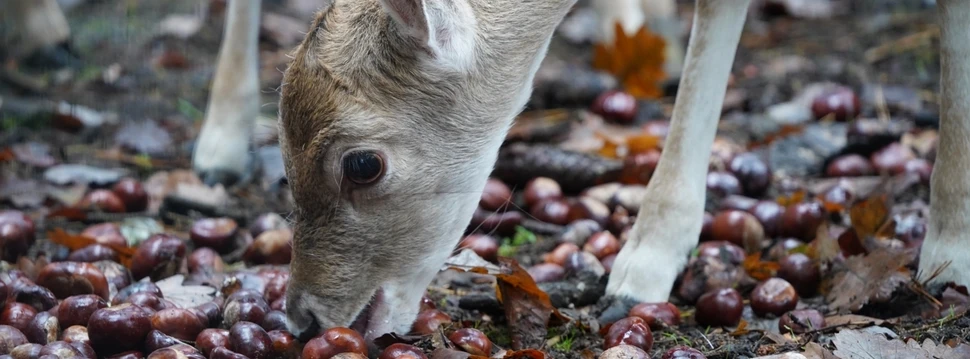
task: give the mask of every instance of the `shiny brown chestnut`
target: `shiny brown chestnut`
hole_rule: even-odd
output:
[[[448,339],[458,347],[467,352],[474,355],[489,356],[491,355],[491,351],[492,343],[484,333],[474,328],[461,328],[448,335]]]
[[[247,262],[255,264],[260,264],[281,265],[290,263],[292,254],[292,243],[293,233],[291,229],[281,229],[266,231],[255,238],[244,253],[243,257]]]
[[[100,309],[92,314],[87,325],[92,346],[100,355],[110,355],[140,348],[148,334],[152,329],[149,311],[141,307],[126,303],[119,305]]]
[[[39,312],[33,307],[24,303],[14,302],[9,302],[3,309],[2,313],[0,313],[0,325],[10,326],[22,333],[37,314]]]
[[[132,259],[131,274],[136,281],[149,276],[154,282],[168,277],[176,273],[181,263],[185,256],[186,248],[185,243],[180,239],[171,235],[159,233],[153,235],[140,244]]]
[[[232,249],[232,240],[238,229],[238,225],[235,220],[228,218],[206,218],[195,221],[190,230],[190,238],[196,247],[207,247],[212,248],[221,253],[225,253]]]
[[[608,349],[621,344],[631,345],[639,348],[649,353],[653,344],[653,335],[648,325],[642,318],[636,317],[628,317],[611,324],[604,339],[603,349]]]
[[[99,211],[109,213],[124,213],[126,210],[124,202],[112,191],[105,189],[96,189],[86,194],[75,206],[77,208],[90,211]]]
[[[758,197],[764,194],[770,185],[772,177],[772,174],[766,162],[755,154],[750,152],[737,155],[729,162],[728,169],[742,184],[743,193],[749,196]]]
[[[153,328],[165,334],[181,340],[188,341],[195,339],[200,332],[206,328],[206,323],[202,322],[198,316],[190,310],[179,308],[162,309],[154,313],[150,319]]]
[[[451,317],[445,313],[435,309],[431,309],[420,312],[412,325],[412,333],[420,335],[427,335],[431,334],[441,326],[445,324],[451,323]]]
[[[536,283],[551,282],[561,280],[565,275],[565,270],[563,266],[553,263],[540,263],[527,269],[528,273]]]
[[[379,357],[379,359],[429,359],[420,348],[410,345],[402,343],[396,343],[389,346],[383,351]]]
[[[0,325],[0,354],[8,354],[15,348],[21,345],[28,343],[26,336],[22,332],[16,328],[8,325]]]
[[[114,261],[119,261],[119,254],[113,249],[107,246],[100,244],[93,244],[72,252],[71,252],[67,259],[73,262],[83,262],[90,263],[103,260]]]
[[[714,289],[703,294],[697,299],[695,317],[699,325],[708,326],[733,326],[738,324],[741,318],[744,306],[742,297],[735,289],[731,288]]]
[[[352,329],[340,327],[327,329],[327,330],[307,342],[302,352],[302,358],[306,359],[329,358],[340,353],[350,352],[367,355],[368,351],[366,344],[362,336]]]
[[[485,210],[498,212],[501,211],[505,211],[511,206],[512,191],[505,183],[498,179],[489,177],[487,181],[479,202],[479,207]]]
[[[222,347],[229,347],[229,331],[224,329],[209,328],[202,330],[195,339],[196,347],[207,357],[209,357],[211,353],[215,348]]]
[[[794,287],[782,278],[771,278],[758,284],[751,293],[750,302],[751,307],[755,314],[762,317],[766,317],[770,315],[778,316],[795,308],[798,302],[798,295]]]
[[[229,347],[235,352],[243,355],[251,359],[264,359],[273,356],[273,343],[266,331],[258,325],[252,322],[240,321],[233,325],[229,332]]]
[[[538,177],[529,181],[526,185],[524,191],[524,200],[527,208],[531,208],[543,201],[552,200],[558,200],[563,198],[563,193],[559,183],[550,178],[544,177]]]
[[[87,227],[81,234],[83,236],[95,239],[96,242],[107,246],[125,247],[129,246],[127,240],[122,233],[119,224],[111,222],[105,222]]]
[[[127,212],[141,212],[148,208],[149,201],[149,197],[142,184],[137,180],[130,178],[123,178],[112,186],[111,190],[123,203]]]
[[[629,317],[638,317],[644,320],[651,329],[657,330],[667,326],[676,326],[680,324],[681,320],[680,312],[678,308],[669,302],[662,302],[658,303],[641,303],[633,307],[628,314]]]
[[[23,333],[31,343],[46,344],[57,341],[59,337],[61,327],[56,316],[52,315],[49,311],[39,312],[27,326]]]
[[[51,290],[57,298],[61,299],[76,295],[91,294],[97,295],[105,299],[109,299],[109,289],[107,280],[101,271],[96,267],[90,263],[78,262],[54,262],[47,265],[42,269],[37,278],[37,284],[45,287]]]
[[[779,263],[780,266],[777,273],[777,276],[789,282],[795,289],[798,294],[803,297],[813,297],[817,292],[821,278],[820,270],[817,264],[811,258],[804,254],[800,253],[793,253],[782,258]]]

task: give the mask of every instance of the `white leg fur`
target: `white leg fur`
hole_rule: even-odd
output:
[[[3,4],[2,24],[10,27],[3,30],[5,38],[3,44],[12,50],[13,57],[25,56],[42,47],[54,45],[60,42],[67,40],[70,35],[69,25],[59,5],[56,0],[16,0]]]
[[[682,78],[676,100],[669,132],[656,172],[651,180],[629,239],[616,258],[607,288],[607,294],[628,298],[643,302],[659,302],[667,300],[675,279],[686,263],[690,251],[696,246],[701,228],[706,192],[705,182],[709,159],[730,71],[750,0],[698,0]]]
[[[256,119],[259,113],[260,103],[258,68],[258,38],[260,15],[260,1],[240,0],[230,0],[224,38],[219,51],[217,65],[203,125],[193,155],[193,167],[203,180],[211,184],[231,182],[245,177],[250,159],[249,145]]]
[[[676,4],[674,0],[592,0],[592,7],[599,15],[599,36],[601,41],[607,44],[612,44],[615,39],[615,25],[618,21],[626,34],[632,34],[645,24],[649,25],[652,31],[659,33],[664,39],[666,43],[665,51],[666,55],[665,70],[670,76],[679,76],[683,63],[684,50],[681,39],[682,33],[676,11]]]
[[[962,285],[970,285],[970,209],[970,111],[970,26],[970,2],[963,0],[939,0],[937,4],[941,31],[941,80],[940,87],[941,109],[938,153],[931,180],[930,214],[927,234],[922,247],[920,262],[920,272],[924,279],[938,268],[949,260],[949,266],[933,281],[940,283],[952,281]]]

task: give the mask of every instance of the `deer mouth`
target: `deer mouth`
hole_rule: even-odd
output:
[[[352,323],[350,328],[362,334],[367,341],[373,340],[391,330],[390,318],[386,314],[389,310],[382,288],[378,288],[367,305],[361,311]]]

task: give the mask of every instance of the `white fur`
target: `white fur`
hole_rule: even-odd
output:
[[[666,301],[678,274],[686,263],[687,257],[698,241],[705,200],[707,167],[730,71],[750,0],[699,0],[680,89],[678,94],[666,143],[655,173],[647,187],[646,194],[628,241],[617,256],[607,288],[607,294],[621,296],[644,302]]]
[[[240,179],[245,177],[250,159],[249,146],[260,105],[258,66],[258,38],[260,14],[260,1],[231,0],[228,8],[224,36],[218,56],[218,61],[203,125],[193,155],[193,168],[198,172],[221,170],[236,174]]]
[[[949,266],[934,280],[938,283],[955,282],[961,285],[970,285],[970,218],[970,145],[970,103],[966,102],[970,94],[970,30],[967,26],[970,21],[970,2],[962,0],[939,0],[938,5],[941,34],[941,110],[938,152],[931,180],[930,214],[927,234],[921,250],[920,267],[921,278],[926,278],[945,263],[950,262]]]

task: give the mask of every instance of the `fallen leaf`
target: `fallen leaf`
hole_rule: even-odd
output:
[[[514,259],[501,257],[499,261],[502,273],[496,274],[497,282],[496,296],[503,305],[510,329],[512,341],[512,348],[516,350],[539,347],[544,343],[550,319],[554,318],[560,322],[569,321],[551,303],[548,294],[538,288],[531,276]]]
[[[779,263],[771,261],[761,261],[761,252],[757,252],[746,257],[742,263],[743,267],[749,276],[760,281],[766,280],[770,278],[774,277],[780,267]]]
[[[792,205],[802,202],[806,196],[806,192],[803,188],[799,190],[794,192],[789,195],[781,195],[776,198],[776,202],[781,205],[786,207]]]
[[[844,330],[834,335],[833,342],[837,348],[833,353],[838,357],[844,359],[898,358],[925,359],[956,359],[960,357],[954,349],[942,344],[937,344],[928,338],[921,344],[914,339],[904,342],[898,339],[888,339],[882,335],[853,330]]]
[[[730,334],[730,335],[735,336],[739,336],[747,334],[750,330],[747,330],[748,323],[745,319],[741,319],[736,329],[733,330]]]
[[[661,148],[662,142],[662,138],[658,136],[644,133],[627,137],[626,140],[626,144],[628,152],[628,155],[643,153],[653,150],[657,150]]]
[[[543,352],[533,349],[526,349],[524,350],[520,350],[508,351],[503,357],[503,359],[544,359],[548,356]]]
[[[852,205],[849,211],[851,223],[853,229],[861,240],[875,235],[879,230],[890,218],[891,203],[888,194],[884,193],[875,193],[861,201],[857,202]]]
[[[15,156],[17,160],[24,164],[35,167],[42,168],[47,168],[54,165],[56,162],[55,158],[50,153],[50,146],[46,144],[37,142],[26,142],[11,146],[10,149]]]
[[[838,241],[831,234],[829,230],[829,225],[827,222],[823,222],[818,228],[816,237],[808,246],[808,250],[806,254],[810,257],[821,263],[829,263],[838,258],[841,251]]]
[[[10,202],[15,208],[33,208],[41,206],[45,201],[47,197],[47,186],[32,179],[22,179],[15,177],[8,177],[0,180],[0,200],[4,200]]]
[[[645,23],[633,36],[628,36],[618,21],[615,25],[615,40],[612,46],[597,44],[594,49],[593,67],[613,74],[621,83],[627,92],[638,98],[659,98],[663,94],[661,83],[666,77],[663,68],[665,60],[665,43],[662,37],[651,33]]]
[[[857,326],[861,327],[873,325],[881,325],[886,321],[884,320],[861,315],[851,314],[842,314],[826,317],[825,319],[826,327],[829,328],[841,326]]]
[[[814,342],[810,342],[805,346],[805,350],[802,354],[808,359],[841,359],[829,350],[823,347],[819,344]]]
[[[183,284],[185,278],[182,274],[178,274],[159,281],[155,282],[156,286],[160,289],[164,298],[172,302],[179,307],[184,308],[194,307],[212,300],[216,292],[216,288],[210,286],[198,285],[187,285]]]
[[[858,310],[871,301],[882,301],[887,300],[898,286],[909,281],[912,275],[905,267],[911,260],[913,254],[907,250],[878,249],[867,255],[853,256],[847,259],[844,269],[835,275],[831,288],[839,288],[830,292],[826,295],[830,308],[840,313]]]
[[[131,152],[153,156],[165,155],[172,150],[172,137],[166,130],[153,121],[139,121],[137,122],[128,122],[116,132],[114,139],[117,144],[123,148]]]
[[[46,234],[51,242],[67,247],[71,251],[77,250],[93,244],[99,244],[94,238],[81,235],[72,235],[60,228],[56,228]],[[119,262],[127,267],[130,267],[131,260],[137,249],[137,248],[125,246],[120,246],[116,244],[107,244],[101,243],[116,251],[119,255]]]

